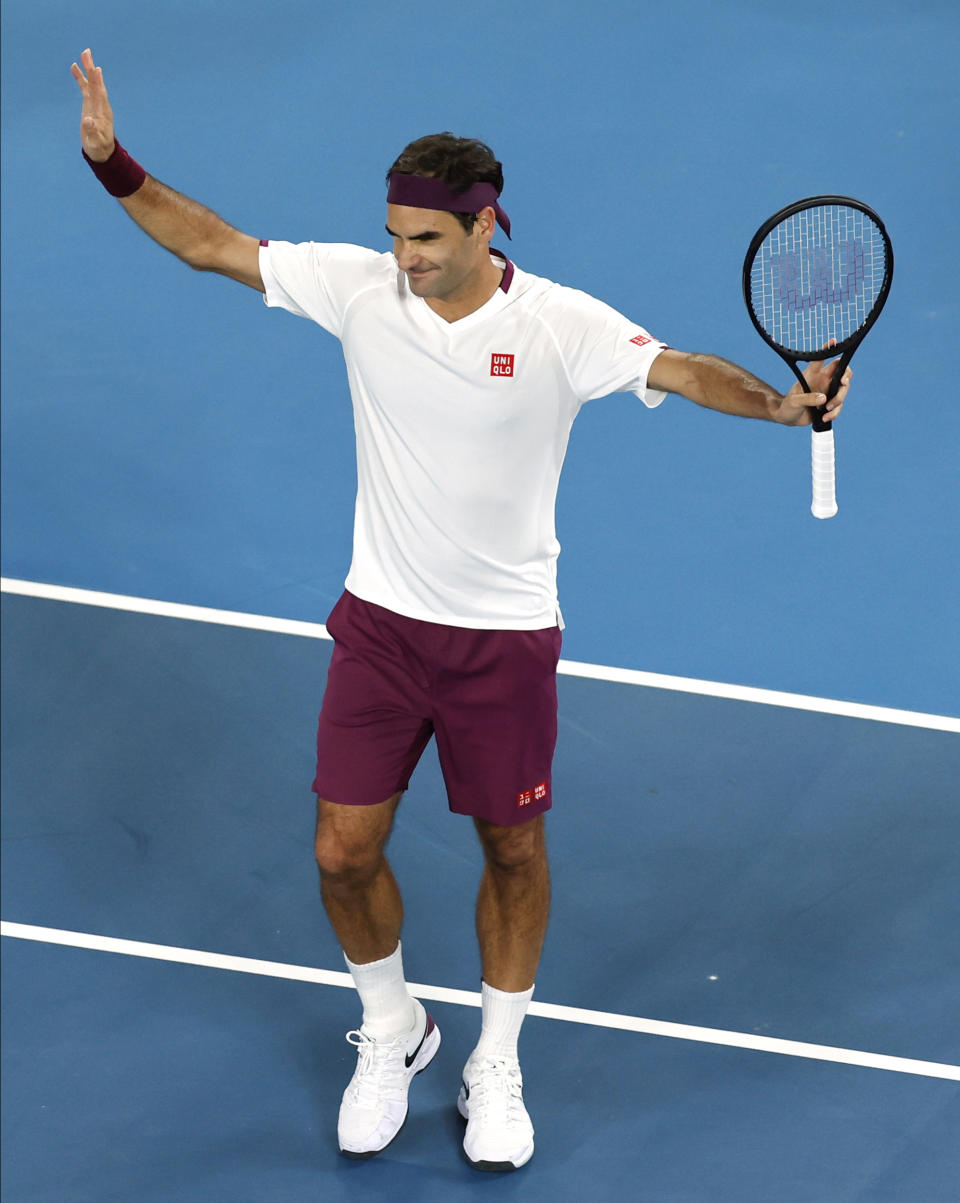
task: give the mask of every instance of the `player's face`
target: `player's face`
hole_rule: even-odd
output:
[[[468,234],[454,215],[444,211],[436,211],[390,204],[387,208],[387,232],[393,237],[393,250],[399,266],[406,275],[410,289],[417,296],[442,300],[453,299],[469,291],[485,265],[489,265],[489,238],[482,238],[479,221]]]

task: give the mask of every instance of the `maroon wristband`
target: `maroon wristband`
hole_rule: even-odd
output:
[[[96,162],[90,159],[86,152],[82,151],[83,156],[99,180],[110,194],[118,198],[126,197],[137,191],[144,183],[147,173],[115,139],[115,149],[106,161]]]

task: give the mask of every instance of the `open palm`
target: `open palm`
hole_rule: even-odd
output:
[[[91,50],[86,48],[81,55],[82,70],[75,61],[71,67],[71,71],[79,86],[83,97],[81,120],[81,139],[83,148],[90,159],[96,162],[103,162],[109,158],[115,146],[113,115],[103,78],[102,68],[95,67]]]

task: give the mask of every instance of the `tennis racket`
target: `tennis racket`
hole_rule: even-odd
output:
[[[811,391],[798,364],[839,356],[826,396],[833,399],[853,354],[881,312],[889,292],[893,271],[892,245],[882,222],[874,211],[857,200],[835,196],[816,196],[792,203],[769,218],[756,233],[749,246],[743,268],[743,292],[750,318],[762,338],[790,366],[805,391]],[[836,515],[834,433],[819,407],[813,415],[812,442],[813,514],[820,519]]]

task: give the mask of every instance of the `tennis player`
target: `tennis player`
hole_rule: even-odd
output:
[[[347,1036],[359,1056],[339,1112],[339,1146],[348,1157],[368,1158],[388,1147],[406,1120],[410,1080],[430,1063],[441,1041],[437,1025],[406,987],[401,956],[402,898],[384,852],[397,808],[424,747],[435,734],[451,811],[473,817],[484,859],[475,916],[482,966],[482,1031],[463,1071],[458,1106],[467,1123],[463,1151],[478,1170],[513,1170],[534,1154],[534,1131],[524,1104],[517,1048],[546,933],[550,888],[543,819],[553,800],[551,766],[557,732],[556,674],[563,625],[556,592],[555,497],[572,423],[583,403],[621,390],[653,408],[671,392],[723,413],[801,426],[811,424],[810,405],[823,405],[832,367],[815,362],[806,373],[812,396],[795,384],[785,395],[720,357],[674,351],[639,325],[586,294],[527,273],[491,245],[497,225],[509,236],[509,219],[500,205],[502,167],[485,144],[443,133],[419,139],[405,149],[388,172],[386,223],[391,253],[342,244],[267,242],[237,231],[212,212],[148,175],[119,145],[101,70],[87,49],[71,69],[82,91],[82,148],[95,174],[147,234],[196,270],[220,273],[263,293],[266,304],[309,318],[342,341],[356,424],[358,477],[353,556],[344,592],[326,623],[335,643],[318,732],[316,853],[323,901],[362,1002],[362,1025]],[[827,410],[836,418],[847,391],[849,376]]]

